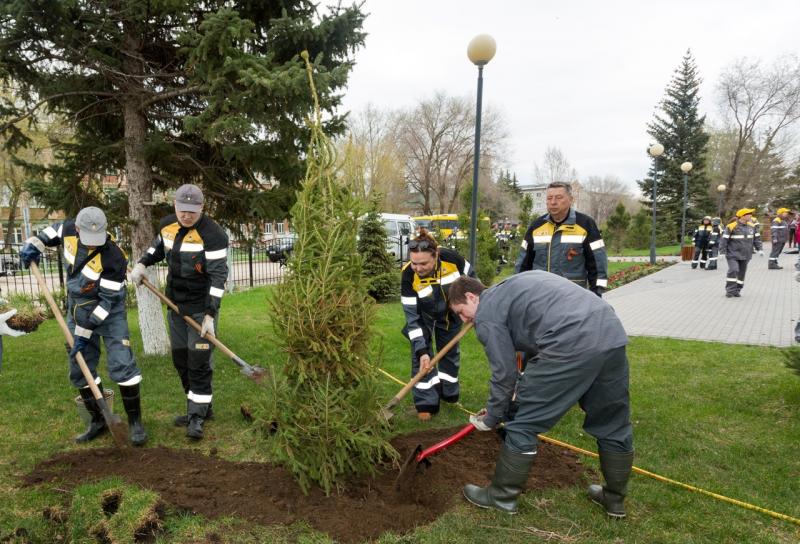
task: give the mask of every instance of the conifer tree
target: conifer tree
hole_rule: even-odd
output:
[[[397,455],[387,440],[388,427],[380,412],[374,369],[369,357],[369,342],[375,307],[366,290],[362,269],[362,259],[357,250],[358,219],[365,207],[352,180],[341,176],[334,148],[322,129],[318,103],[315,117],[311,123],[311,142],[308,149],[306,175],[292,211],[292,222],[298,236],[283,282],[277,287],[271,306],[273,328],[285,357],[282,372],[273,372],[269,388],[263,426],[272,433],[269,441],[271,453],[295,475],[304,491],[314,482],[327,493],[342,486],[343,479],[355,473],[374,472],[380,462]],[[316,92],[307,53],[303,53],[315,102]]]
[[[381,196],[376,194],[372,202],[372,208],[362,221],[359,230],[358,251],[364,261],[363,273],[369,295],[377,302],[381,303],[399,297],[400,276],[399,271],[394,264],[393,259],[386,250],[387,240],[387,234],[377,209]]]
[[[607,221],[605,232],[605,239],[612,251],[617,254],[621,253],[624,246],[625,240],[626,232],[631,222],[631,216],[627,211],[623,203],[619,203],[612,214]]]
[[[699,87],[701,82],[691,51],[687,51],[666,90],[665,96],[660,105],[660,110],[648,125],[648,133],[655,142],[661,143],[666,150],[658,160],[657,187],[657,213],[670,223],[664,229],[674,241],[678,241],[683,205],[683,174],[679,166],[688,160],[694,166],[688,177],[687,225],[716,209],[708,190],[708,178],[705,167],[706,150],[709,138],[704,128],[705,116],[699,115]],[[638,182],[644,196],[643,202],[648,209],[652,210],[652,183],[654,171],[652,165],[647,178]]]

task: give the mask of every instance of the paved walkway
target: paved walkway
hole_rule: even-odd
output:
[[[800,315],[800,284],[794,280],[794,265],[798,255],[780,255],[779,262],[783,270],[767,270],[769,243],[764,243],[765,256],[754,255],[748,269],[741,298],[726,298],[724,293],[727,264],[723,256],[716,271],[692,270],[689,262],[680,262],[661,271],[608,292],[604,297],[615,309],[629,335],[679,338],[740,344],[767,345],[783,347],[794,345],[794,323]]]

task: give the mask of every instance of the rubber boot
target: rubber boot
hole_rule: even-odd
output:
[[[136,447],[144,445],[147,442],[148,436],[142,424],[141,419],[140,386],[141,385],[137,384],[132,386],[119,386],[122,399],[128,419],[129,433],[129,439],[132,445]]]
[[[509,514],[517,514],[517,499],[524,489],[530,469],[534,462],[535,454],[524,454],[513,452],[504,444],[501,448],[496,465],[494,476],[490,485],[483,488],[470,484],[466,485],[463,490],[464,497],[471,503],[482,508],[494,508]]]
[[[634,451],[622,453],[600,451],[600,458],[601,471],[606,482],[606,486],[591,485],[588,490],[589,497],[596,503],[604,507],[609,517],[619,519],[625,518],[624,501],[627,490],[627,486],[633,463]]]
[[[189,422],[188,409],[187,405],[187,414],[175,416],[173,420],[174,426],[179,427],[187,427]],[[209,403],[206,417],[203,419],[208,420],[213,419],[213,408],[211,403]]]
[[[203,438],[203,427],[204,421],[207,415],[209,404],[199,404],[189,400],[187,403],[188,423],[186,431],[186,436],[198,440]]]
[[[74,438],[76,443],[84,443],[93,440],[107,431],[107,427],[101,411],[94,397],[90,387],[78,389],[85,407],[91,416],[91,421],[84,433]],[[102,385],[98,383],[98,388],[103,391]]]

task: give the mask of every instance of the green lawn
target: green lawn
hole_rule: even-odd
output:
[[[800,434],[800,379],[784,368],[779,349],[657,339],[633,338],[630,345],[631,389],[637,455],[636,466],[698,487],[799,518],[800,457],[796,451]],[[385,535],[379,542],[471,543],[498,540],[505,542],[538,542],[535,531],[551,531],[564,538],[551,542],[613,543],[795,543],[800,541],[800,527],[635,474],[630,485],[629,520],[611,523],[585,497],[583,487],[524,494],[518,517],[478,510],[461,503],[447,515],[407,536]],[[38,462],[60,451],[76,448],[71,438],[82,430],[71,401],[75,393],[67,382],[63,341],[52,319],[31,336],[5,340],[5,355],[0,380],[0,540],[18,527],[26,527],[32,542],[53,542],[48,523],[41,516],[42,508],[65,501],[63,491],[46,486],[20,490],[18,480]],[[229,459],[266,461],[263,448],[237,411],[241,403],[257,401],[261,388],[240,374],[234,364],[218,353],[216,357],[215,418],[207,427],[207,438],[199,444],[189,443],[171,423],[172,416],[183,409],[184,399],[168,357],[140,357],[145,422],[151,438],[149,445],[212,450]],[[250,363],[268,366],[277,361],[266,305],[269,289],[262,288],[226,297],[219,334],[225,343]],[[233,520],[211,522],[187,515],[170,515],[160,543],[199,542],[212,527],[236,542],[323,541],[320,536],[297,528],[264,530]],[[401,336],[402,310],[398,302],[380,307],[375,324],[386,370],[405,379],[409,372],[407,341]],[[463,343],[462,403],[472,410],[482,407],[487,391],[488,368],[481,348],[471,332]],[[548,435],[594,451],[593,440],[580,430],[581,412],[576,408]],[[407,398],[393,421],[398,433],[420,428]],[[465,423],[466,415],[448,404],[433,423],[439,427]],[[387,401],[399,388],[387,379],[383,390]],[[135,315],[130,314],[132,337],[139,336]],[[586,466],[596,468],[596,461],[586,458]],[[246,532],[236,533],[235,527],[248,527]]]
[[[680,255],[680,247],[677,243],[673,245],[656,247],[656,256],[675,256]],[[650,248],[642,249],[634,249],[624,248],[619,256],[627,257],[642,256],[650,256]]]

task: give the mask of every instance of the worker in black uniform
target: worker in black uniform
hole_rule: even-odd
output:
[[[744,280],[749,262],[752,257],[754,247],[763,257],[762,243],[752,222],[752,215],[755,209],[743,208],[736,212],[737,219],[726,226],[721,238],[720,253],[725,255],[728,266],[728,271],[726,279],[726,298],[739,297],[744,285]]]
[[[483,345],[491,368],[490,393],[485,409],[469,418],[478,430],[487,431],[501,423],[514,394],[519,407],[514,419],[505,423],[505,435],[491,484],[485,487],[466,485],[464,496],[477,506],[514,513],[537,453],[538,434],[548,432],[576,402],[585,413],[583,429],[596,438],[605,486],[590,485],[589,497],[602,506],[610,517],[625,518],[624,501],[634,456],[629,397],[629,372],[626,354],[627,336],[612,307],[599,298],[563,278],[541,271],[532,271],[516,275],[488,289],[475,279],[463,277],[456,280],[450,290],[450,306],[466,322],[473,322],[478,339]],[[518,381],[516,352],[538,353],[537,363],[529,365]]]
[[[166,294],[179,308],[180,315],[170,309],[168,313],[173,364],[177,372],[187,399],[186,414],[175,417],[175,426],[186,426],[186,436],[195,439],[202,439],[204,422],[212,416],[212,344],[206,337],[215,335],[215,326],[228,273],[227,258],[228,238],[223,229],[203,212],[204,199],[202,191],[195,185],[185,184],[176,191],[174,203],[175,213],[161,219],[158,233],[150,247],[131,273],[131,278],[138,286],[146,276],[146,268],[162,260],[168,263]],[[202,325],[200,333],[186,323],[182,317],[187,315]]]
[[[607,289],[608,263],[604,242],[595,221],[591,217],[572,209],[573,199],[570,183],[554,182],[548,185],[546,198],[548,213],[534,220],[528,228],[521,244],[521,248],[515,267],[515,273],[531,270],[544,270],[564,277],[590,290],[599,296]]]
[[[701,269],[705,269],[707,264],[710,239],[713,231],[713,227],[710,216],[705,216],[702,221],[693,234],[693,238],[695,249],[693,259],[691,263],[691,268],[696,269],[699,263]]]
[[[720,217],[713,217],[711,220],[712,230],[709,236],[708,247],[708,262],[706,270],[716,270],[718,266],[718,260],[720,239],[722,232],[720,225],[721,221]]]
[[[126,282],[127,256],[106,233],[107,221],[104,212],[97,207],[88,207],[81,210],[74,220],[69,219],[46,228],[36,236],[28,239],[19,254],[24,266],[29,267],[31,262],[38,262],[45,247],[53,247],[63,244],[63,255],[67,265],[67,325],[74,338],[74,345],[70,352],[70,380],[78,390],[92,421],[86,431],[75,439],[78,443],[90,441],[105,433],[108,427],[75,358],[80,351],[99,389],[103,391],[97,371],[101,351],[100,342],[101,337],[106,347],[109,377],[118,384],[129,425],[129,440],[135,446],[142,446],[148,438],[141,421],[140,384],[143,378],[132,353],[126,313]]]
[[[417,237],[408,242],[409,262],[404,265],[401,275],[401,299],[406,323],[403,332],[411,343],[411,371],[412,377],[422,369],[430,369],[434,343],[437,351],[443,348],[460,330],[463,321],[448,307],[447,293],[451,284],[462,275],[475,276],[470,263],[453,250],[439,246],[433,237],[423,227]],[[439,361],[437,369],[432,369],[413,387],[413,397],[419,420],[426,421],[439,411],[440,400],[455,402],[459,399],[460,388],[458,378],[460,359],[460,346],[456,345]]]
[[[775,270],[784,268],[778,264],[778,259],[785,245],[789,238],[789,226],[788,217],[790,209],[785,208],[778,208],[776,217],[772,220],[771,227],[771,249],[768,264],[768,269]]]

